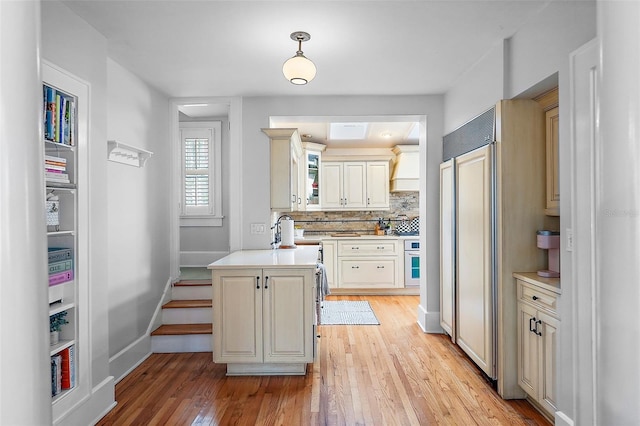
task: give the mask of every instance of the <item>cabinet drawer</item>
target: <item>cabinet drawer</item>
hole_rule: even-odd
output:
[[[398,246],[397,241],[387,241],[383,240],[377,241],[356,241],[350,240],[348,241],[338,241],[338,256],[353,256],[394,255],[398,253],[397,246]]]
[[[535,307],[543,310],[557,317],[557,304],[558,300],[557,295],[553,293],[532,284],[517,279],[518,291],[518,299]]]
[[[340,259],[339,263],[340,273],[340,288],[392,288],[396,287],[396,261],[387,259]]]

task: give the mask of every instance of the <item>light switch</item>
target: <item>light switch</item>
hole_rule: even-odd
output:
[[[250,233],[253,234],[264,234],[266,230],[266,225],[263,223],[252,223],[250,229]]]
[[[567,228],[566,231],[567,240],[566,241],[566,250],[569,251],[573,251],[573,235],[572,230],[571,228]]]

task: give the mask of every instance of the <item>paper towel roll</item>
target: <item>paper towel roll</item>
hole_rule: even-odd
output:
[[[281,221],[281,247],[290,247],[294,246],[294,220],[283,218]]]

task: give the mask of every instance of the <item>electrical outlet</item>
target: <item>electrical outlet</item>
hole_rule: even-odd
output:
[[[571,251],[573,251],[573,237],[572,228],[567,228],[566,231],[566,239],[567,237],[566,244],[566,250],[570,252]]]
[[[266,225],[263,223],[252,223],[250,226],[250,233],[253,234],[265,234],[266,230]]]

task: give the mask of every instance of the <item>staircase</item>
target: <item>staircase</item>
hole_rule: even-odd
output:
[[[184,279],[172,285],[172,300],[162,306],[162,325],[151,333],[151,352],[156,353],[201,352],[212,352],[212,293],[211,278],[207,279]]]

